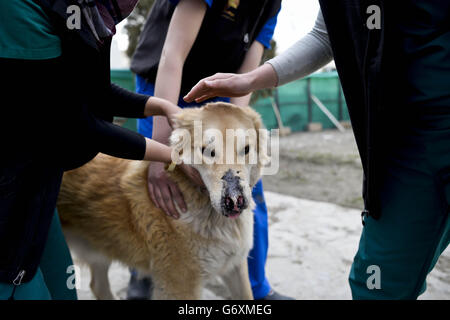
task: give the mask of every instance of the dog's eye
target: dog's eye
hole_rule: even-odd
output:
[[[215,150],[214,149],[212,150],[211,151],[210,153],[209,156],[214,157],[215,157]],[[207,147],[202,147],[202,154],[204,155],[206,148]]]
[[[244,150],[245,155],[247,155],[249,152],[249,145],[247,145]]]

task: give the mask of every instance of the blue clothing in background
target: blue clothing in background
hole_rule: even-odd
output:
[[[266,49],[270,49],[271,48],[271,44],[270,43],[273,37],[274,32],[277,22],[277,16],[278,18],[279,10],[278,13],[274,16],[270,18],[267,21],[256,38],[256,41],[260,42]],[[212,6],[214,0],[204,0],[208,7]],[[179,0],[169,0],[172,4],[177,5],[179,2]]]
[[[254,299],[262,299],[270,292],[271,288],[265,274],[265,266],[268,248],[268,219],[267,210],[263,190],[262,180],[259,180],[253,189],[252,194],[254,200],[256,204],[254,211],[254,240],[253,247],[249,254],[248,262],[249,270],[249,276],[253,293]],[[141,94],[154,95],[154,85],[138,75],[136,78],[136,91]],[[138,132],[143,135],[150,138],[152,137],[153,123],[153,118],[149,117],[144,119],[138,119]],[[196,103],[186,103],[180,96],[178,103],[181,108],[191,107],[196,107],[200,105]],[[222,101],[229,102],[229,98],[214,98],[206,102]]]

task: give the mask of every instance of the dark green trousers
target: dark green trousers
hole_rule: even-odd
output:
[[[450,242],[450,221],[449,217],[450,199],[450,113],[430,112],[422,117],[409,130],[389,154],[384,164],[384,169],[379,173],[382,179],[381,208],[381,219],[366,218],[358,250],[353,263],[349,279],[354,299],[415,299],[426,290],[426,277],[435,265],[439,257]]]
[[[14,295],[14,299],[19,300],[77,300],[77,296],[76,289],[69,285],[73,282],[70,277],[73,276],[73,270],[68,267],[73,266],[72,258],[63,234],[57,212],[56,211],[52,221],[45,249],[41,261],[40,266],[35,276],[30,282],[22,284],[16,288]],[[0,283],[0,299],[5,300],[9,298],[13,292],[14,286],[9,284]]]

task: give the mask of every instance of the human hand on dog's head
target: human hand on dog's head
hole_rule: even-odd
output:
[[[183,99],[187,102],[194,102],[200,103],[217,96],[228,97],[241,97],[246,95],[251,92],[250,84],[247,78],[247,74],[218,73],[217,74],[199,81]]]

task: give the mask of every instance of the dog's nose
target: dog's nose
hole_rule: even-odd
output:
[[[228,197],[225,197],[225,210],[228,212],[235,213],[239,213],[244,209],[245,205],[245,201],[243,196],[238,196],[235,202],[230,196],[226,196]]]
[[[246,201],[243,195],[243,191],[242,187],[240,183],[240,177],[234,175],[232,170],[230,168],[223,176],[222,178],[224,186],[222,202],[222,206],[224,214],[230,217],[234,217],[240,214],[247,206]]]

